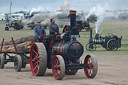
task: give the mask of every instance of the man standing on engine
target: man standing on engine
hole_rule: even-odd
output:
[[[55,24],[55,21],[53,17],[50,21],[51,21],[51,24],[49,26],[49,34],[51,35],[58,34],[59,33],[59,29],[57,24]]]
[[[41,35],[44,34],[46,35],[46,32],[44,27],[42,26],[40,20],[38,23],[37,21],[37,26],[34,27],[35,36],[36,38],[36,42],[40,42]]]

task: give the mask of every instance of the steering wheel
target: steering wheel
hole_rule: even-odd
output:
[[[42,34],[39,39],[40,39],[40,41],[44,42],[46,40],[43,38],[47,36],[44,34]]]

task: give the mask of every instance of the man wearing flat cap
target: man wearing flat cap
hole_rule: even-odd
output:
[[[42,34],[45,34],[46,36],[46,32],[43,26],[42,26],[40,21],[38,21],[37,24],[38,25],[34,27],[35,36],[36,38],[36,42],[40,42],[40,38]]]

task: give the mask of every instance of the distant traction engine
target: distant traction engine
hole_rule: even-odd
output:
[[[116,35],[114,35],[110,33],[104,37],[101,36],[97,33],[95,36],[95,38],[92,38],[92,28],[90,31],[90,37],[89,42],[86,46],[86,48],[88,51],[92,51],[96,50],[96,45],[100,45],[108,51],[117,50],[119,50],[117,49],[121,47],[121,45],[122,35],[120,38]]]

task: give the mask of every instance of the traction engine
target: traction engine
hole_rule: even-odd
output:
[[[90,37],[89,42],[86,46],[86,49],[89,51],[95,51],[96,49],[96,45],[100,45],[108,51],[117,50],[119,49],[117,48],[121,48],[121,43],[122,37],[123,36],[119,37],[116,35],[112,35],[114,34],[110,33],[104,37],[99,35],[98,32],[93,39],[92,34],[92,28],[90,31]]]
[[[45,74],[46,70],[46,68],[51,69],[52,69],[53,75],[56,80],[62,80],[65,74],[70,75],[75,75],[79,69],[84,69],[84,72],[87,78],[93,78],[96,76],[98,68],[98,64],[95,56],[91,54],[85,56],[83,64],[82,62],[80,62],[81,55],[82,56],[84,51],[83,46],[80,42],[77,41],[77,39],[79,36],[79,31],[77,30],[76,21],[76,11],[72,11],[74,10],[70,11],[70,27],[69,25],[67,31],[63,32],[62,34],[48,35],[42,35],[41,40],[43,42],[37,42],[32,45],[30,55],[30,65],[32,73],[35,76],[42,76]]]

